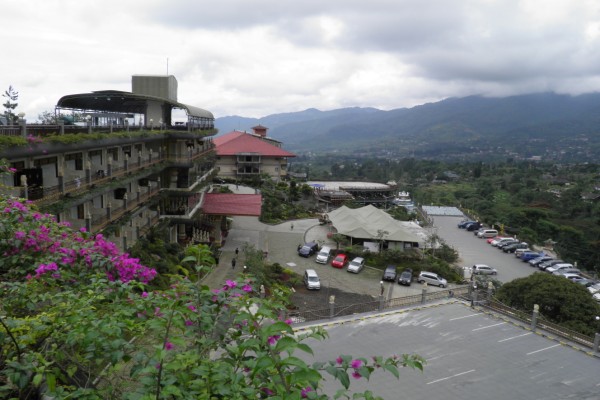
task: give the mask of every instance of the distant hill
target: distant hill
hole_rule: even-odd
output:
[[[250,131],[251,127],[259,123],[269,128],[268,135],[283,142],[286,149],[298,153],[306,152],[321,153],[332,152],[358,154],[368,156],[440,158],[526,158],[537,156],[546,159],[573,161],[598,161],[600,157],[600,93],[575,96],[543,93],[502,98],[488,98],[477,96],[453,98],[414,107],[384,111],[372,108],[347,108],[329,111],[321,111],[313,109],[293,113],[275,114],[258,119],[235,117],[217,118],[216,125],[222,134],[235,129]]]

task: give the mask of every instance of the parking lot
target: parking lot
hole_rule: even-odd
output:
[[[434,216],[434,223],[435,227],[439,236],[445,240],[447,244],[459,251],[460,259],[460,265],[470,267],[475,264],[486,264],[498,270],[498,275],[494,277],[502,282],[507,282],[517,278],[525,277],[539,270],[532,267],[527,263],[520,260],[510,253],[505,253],[498,249],[488,244],[485,239],[478,238],[471,232],[457,228],[458,223],[465,218],[460,217],[444,216]]]
[[[219,287],[225,279],[234,278],[243,268],[243,253],[238,256],[237,269],[231,270],[229,266],[235,248],[242,249],[247,244],[266,251],[269,262],[276,262],[302,275],[307,268],[315,269],[321,280],[322,290],[312,294],[322,299],[323,307],[327,305],[329,294],[333,289],[375,298],[379,296],[382,270],[369,265],[359,274],[348,273],[345,269],[337,269],[328,264],[316,264],[314,255],[308,258],[297,256],[297,246],[307,241],[317,240],[320,245],[328,245],[335,249],[335,243],[327,241],[328,226],[320,225],[317,219],[308,219],[291,221],[275,225],[262,224],[256,217],[233,217],[233,224],[226,241],[219,267],[212,278],[214,287]],[[472,233],[456,227],[461,217],[434,217],[435,232],[450,245],[459,251],[461,260],[459,264],[468,267],[476,263],[487,264],[498,270],[497,279],[504,282],[531,274],[538,270],[522,262],[511,254],[507,254],[487,244],[485,240],[475,237]],[[385,297],[392,298],[420,294],[423,286],[415,283],[408,287],[385,281]],[[431,286],[426,289],[432,291],[440,289]]]
[[[324,327],[330,335],[326,342],[310,341],[315,358],[302,357],[312,362],[334,360],[340,353],[369,358],[374,355],[390,356],[405,353],[417,354],[428,360],[423,372],[407,369],[401,369],[399,380],[382,371],[377,371],[369,381],[352,379],[351,387],[358,391],[369,389],[386,399],[508,399],[600,399],[599,359],[565,345],[557,340],[551,340],[502,319],[476,311],[459,302],[428,306],[424,309],[406,310],[352,320]],[[339,387],[330,380],[323,386],[330,395]]]

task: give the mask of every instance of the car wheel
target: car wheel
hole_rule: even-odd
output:
[[[440,288],[444,288],[446,287],[442,284],[440,284],[439,286]]]
[[[493,273],[492,271],[492,275],[496,275],[498,273],[494,271]]]
[[[417,282],[421,284],[425,283],[424,282],[423,280],[418,280]]]

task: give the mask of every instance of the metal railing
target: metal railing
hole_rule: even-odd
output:
[[[381,299],[370,302],[352,304],[338,305],[330,303],[329,308],[291,311],[290,314],[293,320],[305,322],[311,321],[326,320],[338,317],[370,312],[387,310],[400,308],[402,307],[455,297],[463,297],[469,294],[469,286],[467,285],[451,289],[428,292],[416,295],[407,296],[385,300]]]
[[[564,327],[552,322],[544,320],[543,318],[538,318],[535,323],[535,327],[546,331],[565,339],[588,347],[592,347],[594,343],[594,338]],[[531,315],[519,310],[514,309],[495,300],[491,300],[479,305],[496,312],[518,320],[528,325],[531,325],[533,319]]]

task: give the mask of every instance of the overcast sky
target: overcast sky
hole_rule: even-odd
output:
[[[178,81],[180,102],[210,110],[218,117],[233,115],[260,117],[275,113],[300,111],[312,107],[324,110],[356,106],[388,110],[474,94],[501,96],[546,91],[575,94],[600,91],[600,0],[256,0],[0,0],[0,89],[3,93],[11,84],[19,93],[19,111],[31,122],[44,110],[52,110],[62,95],[109,89],[131,91],[131,76],[135,74],[168,74],[174,75]]]

